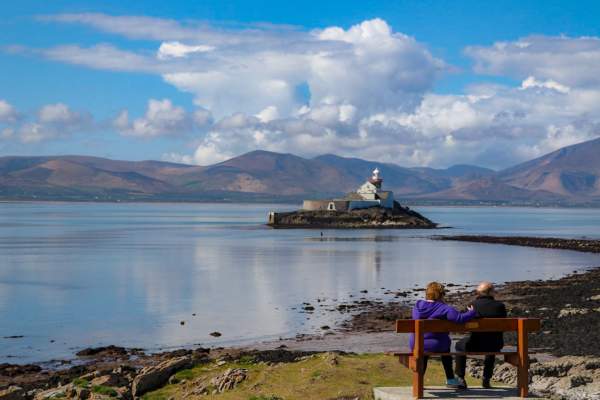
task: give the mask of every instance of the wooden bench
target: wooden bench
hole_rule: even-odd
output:
[[[413,351],[404,353],[400,352],[394,353],[399,359],[402,364],[413,371],[413,398],[423,398],[424,366],[424,356],[459,355],[472,356],[495,355],[503,355],[505,361],[517,367],[518,388],[520,397],[528,397],[528,370],[529,366],[528,349],[528,332],[537,331],[541,328],[541,319],[527,318],[484,318],[471,321],[464,324],[458,324],[444,320],[396,320],[396,333],[415,333],[415,341]],[[464,352],[430,353],[424,351],[424,333],[429,332],[439,333],[460,332],[510,332],[517,331],[517,351],[511,352]]]

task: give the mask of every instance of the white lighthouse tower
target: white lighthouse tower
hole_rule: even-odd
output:
[[[354,192],[349,193],[343,199],[321,200],[305,200],[303,204],[303,210],[317,210],[344,211],[377,207],[392,209],[394,208],[394,197],[393,192],[381,190],[383,181],[380,170],[376,167],[372,172],[372,176]]]

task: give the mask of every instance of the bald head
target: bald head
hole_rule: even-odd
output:
[[[494,287],[492,283],[487,281],[482,281],[478,286],[476,290],[478,294],[478,295],[487,296],[493,295],[494,289]]]

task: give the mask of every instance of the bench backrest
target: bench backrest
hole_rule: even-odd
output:
[[[537,331],[541,329],[541,321],[537,318],[482,318],[475,319],[463,324],[459,324],[445,320],[434,319],[422,320],[396,320],[396,333],[414,333],[419,323],[421,332],[432,332],[436,333],[443,332],[496,332],[519,331],[519,321],[522,320],[523,328],[527,331]]]

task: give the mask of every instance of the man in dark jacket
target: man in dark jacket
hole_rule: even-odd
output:
[[[501,302],[494,299],[494,286],[489,282],[481,282],[477,288],[477,296],[472,304],[478,318],[502,318],[507,316],[505,305]],[[502,332],[472,332],[469,336],[459,340],[456,344],[456,350],[460,352],[468,351],[497,352],[501,350],[504,345],[503,336]],[[494,355],[485,356],[482,387],[487,388],[491,388],[490,381],[493,374],[495,359]],[[464,383],[465,372],[466,368],[466,356],[456,356],[456,374],[459,378]]]

